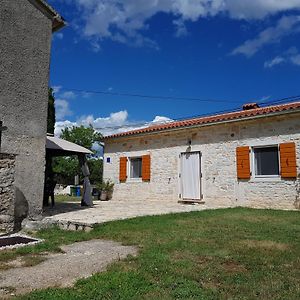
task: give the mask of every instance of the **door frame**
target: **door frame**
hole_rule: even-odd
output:
[[[180,160],[179,166],[179,171],[180,189],[180,194],[179,192],[180,197],[179,198],[183,201],[187,201],[198,202],[202,200],[203,199],[202,186],[202,170],[201,166],[202,162],[202,155],[201,151],[184,151],[186,152],[181,152],[179,156]],[[199,184],[200,198],[198,199],[194,199],[184,198],[183,195],[183,191],[182,172],[182,156],[188,154],[198,154],[199,156]]]

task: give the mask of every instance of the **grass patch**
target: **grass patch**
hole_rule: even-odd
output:
[[[74,196],[64,195],[55,195],[55,202],[79,202],[80,204],[81,200],[81,197]]]
[[[58,288],[36,291],[18,299],[148,299],[300,299],[300,244],[299,240],[300,224],[299,212],[294,212],[235,208],[159,216],[138,218],[107,223],[99,226],[89,233],[79,232],[65,232],[58,229],[45,230],[38,232],[38,237],[45,239],[44,243],[22,249],[27,253],[35,254],[45,251],[57,251],[60,245],[97,238],[115,240],[127,245],[137,245],[140,249],[139,255],[112,264],[107,271],[77,282],[73,288]]]
[[[43,262],[47,259],[47,255],[45,254],[22,254],[14,253],[16,254],[6,260],[4,260],[0,261],[0,270],[7,270],[12,268],[25,267],[31,267],[39,264]]]
[[[31,267],[39,264],[43,262],[47,259],[45,255],[27,255],[23,257],[23,267]]]

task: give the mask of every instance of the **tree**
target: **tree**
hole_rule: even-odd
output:
[[[71,142],[75,143],[88,149],[94,152],[93,147],[95,143],[99,144],[102,139],[101,133],[96,132],[94,128],[90,125],[89,127],[80,126],[78,127],[74,126],[69,128],[65,128],[62,132],[60,136],[61,138]],[[53,169],[56,174],[58,174],[58,182],[65,184],[73,184],[75,176],[81,173],[79,164],[78,160],[76,156],[72,156],[68,157],[58,157],[53,160]],[[102,159],[88,158],[88,164],[90,171],[90,177],[91,183],[95,183],[102,182]]]
[[[74,184],[74,177],[79,174],[80,174],[80,168],[78,160],[76,156],[71,156],[69,157],[54,157],[52,161],[52,167],[54,172],[57,176],[57,182],[61,184],[69,185],[70,184]]]
[[[71,128],[67,128],[63,129],[61,134],[60,136],[61,138],[71,142],[75,143],[88,149],[94,152],[92,148],[95,143],[100,143],[102,139],[102,137],[101,133],[95,131],[91,124],[89,127],[85,127],[81,125],[80,127],[72,126]]]
[[[48,90],[48,108],[47,125],[47,133],[54,134],[55,126],[55,120],[56,122],[55,113],[55,100],[53,90],[54,89],[50,88]]]
[[[101,183],[102,183],[103,169],[103,160],[98,158],[99,159],[88,159],[88,164],[90,172],[90,181],[92,184]]]

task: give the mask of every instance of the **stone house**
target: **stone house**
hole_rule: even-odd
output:
[[[125,200],[129,201],[133,198],[142,201],[172,201],[205,203],[209,207],[230,207],[239,206],[261,208],[288,209],[299,209],[300,185],[299,171],[300,159],[300,101],[284,104],[265,107],[260,107],[255,103],[244,105],[242,110],[181,121],[162,124],[105,137],[104,178],[113,180],[115,184],[113,200]]]
[[[14,154],[15,158],[10,155],[1,155],[0,160],[6,160],[0,166],[0,227],[9,228],[16,225],[11,222],[17,222],[28,215],[30,219],[39,218],[42,211],[45,159],[45,153],[47,118],[49,68],[52,33],[65,25],[64,20],[43,0],[1,0],[0,11],[0,121],[8,129],[2,132],[1,145],[1,152]],[[15,197],[7,197],[13,193],[8,192],[4,195],[4,186],[15,186]],[[14,174],[14,182],[10,182],[12,174]]]

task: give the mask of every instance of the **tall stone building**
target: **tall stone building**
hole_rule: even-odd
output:
[[[52,33],[65,25],[63,18],[43,0],[1,0],[0,11],[0,120],[8,130],[2,132],[1,145],[1,152],[15,155],[15,178],[14,183],[15,189],[14,206],[14,220],[20,221],[25,217],[36,220],[41,215],[43,198],[47,117],[49,68]],[[0,200],[0,227],[2,218],[8,220],[2,207],[4,196]],[[0,183],[4,181],[0,174]],[[3,176],[8,173],[2,172]]]

